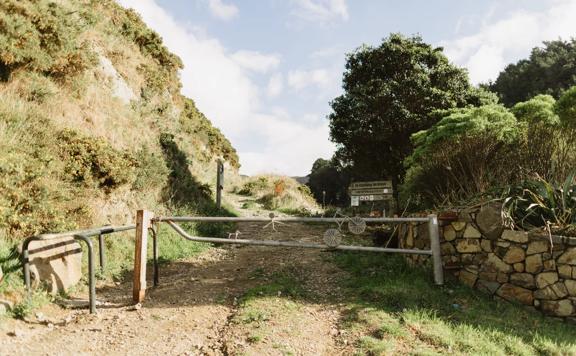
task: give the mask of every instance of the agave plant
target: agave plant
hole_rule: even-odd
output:
[[[515,225],[526,229],[545,226],[557,229],[563,229],[573,224],[576,224],[576,194],[575,173],[571,173],[562,184],[557,185],[553,184],[538,176],[534,179],[525,181],[518,186],[512,187],[509,190],[503,204],[503,211],[507,220]]]

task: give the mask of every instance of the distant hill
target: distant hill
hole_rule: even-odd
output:
[[[306,185],[309,181],[309,175],[305,176],[297,177],[299,176],[290,177],[293,179],[297,181],[298,183]]]

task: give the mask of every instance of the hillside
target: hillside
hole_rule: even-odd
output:
[[[0,152],[0,242],[17,239],[36,233],[109,224],[131,223],[136,208],[146,208],[161,213],[169,209],[187,213],[212,209],[208,182],[212,182],[216,159],[225,159],[229,174],[235,175],[239,166],[238,155],[229,142],[196,107],[194,101],[181,95],[178,71],[183,65],[180,59],[168,51],[157,34],[148,28],[134,11],[124,9],[113,1],[45,1],[25,1],[7,0],[0,3]]]

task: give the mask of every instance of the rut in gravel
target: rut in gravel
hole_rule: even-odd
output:
[[[119,285],[102,286],[97,292],[98,299],[107,302],[95,316],[82,311],[63,310],[52,305],[43,309],[44,320],[38,320],[33,315],[27,322],[9,321],[3,325],[0,337],[3,354],[44,354],[49,353],[70,354],[97,353],[118,354],[200,354],[204,355],[263,354],[331,355],[347,353],[347,346],[340,333],[338,325],[340,314],[338,301],[341,294],[339,283],[344,273],[328,261],[326,253],[313,250],[251,246],[233,247],[213,248],[190,260],[175,262],[160,266],[160,286],[148,289],[145,302],[141,308],[130,307],[131,289],[130,279]],[[281,295],[256,302],[255,306],[262,309],[267,317],[257,322],[239,318],[239,314],[247,313],[240,301],[249,289],[271,282],[269,276],[288,269],[297,275],[309,297],[292,300]],[[246,238],[296,240],[304,242],[320,242],[325,226],[294,224],[277,226],[277,232],[263,228],[263,224],[241,223],[238,228]]]

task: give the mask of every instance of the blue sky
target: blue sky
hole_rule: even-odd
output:
[[[269,173],[304,175],[308,173],[313,162],[318,157],[329,158],[335,148],[329,141],[327,116],[330,112],[329,101],[341,93],[341,80],[346,54],[363,44],[376,45],[391,32],[421,35],[426,42],[445,48],[445,53],[455,64],[468,69],[473,83],[485,82],[496,77],[506,64],[529,55],[530,49],[545,40],[576,36],[576,0],[495,0],[489,1],[457,0],[420,1],[316,0],[118,0],[124,6],[133,8],[141,14],[145,22],[160,34],[169,48],[183,59],[185,68],[181,73],[184,94],[194,99],[199,107],[230,140],[239,153],[242,166],[241,172],[246,174]]]

